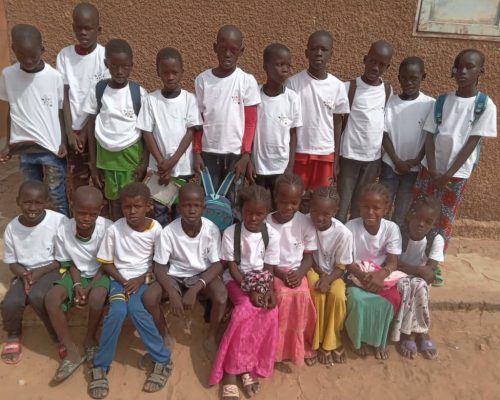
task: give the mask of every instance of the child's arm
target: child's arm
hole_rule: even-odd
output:
[[[245,121],[245,125],[243,137],[242,142],[241,155],[240,160],[236,163],[234,168],[235,176],[235,180],[237,180],[246,173],[247,165],[249,161],[254,137],[255,133],[257,117],[257,105],[250,106],[244,106]]]
[[[297,142],[297,137],[296,128],[291,128],[290,130],[290,134],[289,155],[289,161],[287,166],[285,170],[285,173],[289,173],[293,172],[293,167],[295,162],[295,158]]]
[[[96,115],[91,115],[89,118],[87,127],[88,131],[88,141],[89,163],[89,167],[93,184],[100,189],[104,188],[103,187],[103,175],[101,170],[96,167],[96,154],[97,150],[96,146],[95,129],[95,125]]]
[[[318,292],[322,293],[326,293],[328,292],[333,281],[342,277],[344,273],[345,266],[341,265],[336,266],[332,272],[328,274],[321,271],[320,278],[316,283],[315,287]]]
[[[160,165],[160,164],[163,160],[163,156],[162,156],[158,146],[152,132],[144,131],[142,131],[142,135],[145,145],[145,146],[148,150],[150,154],[156,161],[158,166]]]
[[[81,153],[84,146],[78,135],[73,131],[72,126],[72,118],[70,106],[69,95],[69,85],[65,84],[64,88],[63,112],[65,125],[65,130],[67,137],[67,142],[70,149],[76,152]]]
[[[376,292],[384,288],[384,280],[393,272],[398,269],[398,255],[394,254],[387,253],[385,264],[384,268],[377,271],[368,273],[367,281],[366,286],[366,290],[373,292]]]
[[[102,271],[118,282],[123,286],[125,286],[126,282],[127,282],[120,273],[114,264],[115,263],[101,263],[101,267]]]
[[[28,271],[22,264],[16,263],[11,263],[10,265],[9,263],[9,268],[13,275],[17,276],[15,277],[23,278]]]
[[[433,282],[435,278],[434,272],[438,266],[438,261],[430,259],[428,259],[426,266],[413,266],[402,261],[398,259],[398,270],[399,270],[409,275],[419,277],[423,279],[429,284]]]
[[[218,276],[222,274],[223,270],[222,264],[218,261],[219,262],[212,263],[210,267],[204,272],[200,275],[200,279],[191,287],[187,290],[182,299],[182,303],[185,310],[191,310],[196,300],[197,296],[199,292],[207,287],[207,285],[215,279],[218,279]]]
[[[334,134],[334,143],[335,151],[336,155],[335,156],[334,166],[335,178],[337,177],[340,171],[340,158],[338,155],[340,154],[341,138],[342,130],[344,115],[342,114],[333,114]]]
[[[389,156],[393,162],[396,168],[396,170],[402,174],[405,174],[409,172],[411,167],[407,162],[402,160],[398,157],[396,153],[392,142],[387,132],[384,132],[382,145],[384,150]]]
[[[277,304],[277,301],[274,286],[274,279],[270,282],[269,287],[269,289],[264,296],[264,300],[263,300],[265,308],[271,309],[275,308]],[[264,270],[269,272],[274,275],[274,272],[278,266],[265,263],[263,268]]]
[[[66,129],[65,122],[64,113],[63,109],[59,109],[59,114],[58,112],[61,134],[61,142],[57,156],[60,158],[65,158],[67,154],[67,142]]]
[[[237,264],[233,261],[227,261],[227,263],[230,274],[234,281],[236,281],[241,287],[241,283],[243,280],[243,275],[240,271]]]
[[[165,177],[170,177],[171,171],[179,161],[182,156],[187,150],[192,142],[194,137],[195,127],[187,128],[186,133],[180,143],[177,149],[171,157],[167,159],[162,158],[162,160],[158,163],[158,167],[163,179]]]
[[[410,164],[410,168],[413,167],[420,165],[425,155],[425,144],[424,144],[418,154],[416,158],[408,160],[405,161]]]
[[[311,268],[313,263],[313,257],[311,252],[304,251],[302,260],[300,265],[298,269],[289,271],[287,275],[287,279],[285,282],[289,287],[294,288],[300,286],[301,282],[303,278]]]
[[[346,266],[346,268],[347,272],[351,274],[355,277],[362,283],[366,282],[367,275],[365,272],[361,270],[357,264],[358,263],[353,263]]]
[[[149,151],[146,145],[143,145],[143,152],[141,160],[136,169],[134,173],[135,180],[138,182],[142,182],[144,180],[149,162]]]
[[[0,155],[0,162],[4,163],[4,162],[8,161],[11,157],[10,152],[10,138],[11,132],[10,134],[11,126],[10,105],[7,101],[0,100],[0,105],[1,105],[6,108],[7,112],[7,130],[5,136],[6,138],[4,148],[1,150]]]
[[[83,288],[80,281],[81,279],[80,271],[78,269],[73,263],[69,269],[69,272],[71,275],[73,283],[73,289],[75,294],[74,301],[76,304],[81,306],[86,304],[88,299],[88,293],[92,287],[92,283],[94,282],[95,278],[93,279],[91,284],[88,285],[86,289]]]
[[[153,272],[157,280],[168,297],[170,305],[170,309],[174,316],[180,316],[184,313],[184,309],[181,296],[172,283],[172,278],[169,277],[167,273],[168,269],[168,265],[158,263],[154,262],[153,268]]]
[[[438,176],[436,169],[435,148],[434,139],[434,135],[427,131],[425,131],[426,135],[425,140],[425,154],[427,162],[428,168],[429,173],[433,179],[436,179]]]

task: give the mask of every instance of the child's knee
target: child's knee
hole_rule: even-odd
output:
[[[341,279],[335,279],[337,280],[333,281],[330,287],[330,295],[336,299],[334,300],[346,302],[347,299],[346,294],[346,289],[344,281]]]
[[[220,305],[224,305],[227,303],[228,295],[226,287],[224,285],[221,280],[217,279],[217,283],[212,286],[212,291],[211,300],[212,302]]]
[[[159,306],[161,300],[162,290],[159,284],[153,283],[155,284],[150,285],[147,290],[143,293],[142,298],[142,302],[144,306],[147,310],[152,310]]]
[[[88,302],[89,307],[94,310],[98,310],[103,308],[108,292],[106,288],[102,287],[96,287],[98,288],[93,288],[90,292]]]
[[[110,304],[109,310],[106,316],[106,318],[110,318],[118,320],[124,320],[127,316],[128,311],[127,302],[123,300],[113,300]]]
[[[45,296],[44,301],[45,306],[48,311],[51,311],[61,307],[64,301],[67,297],[66,290],[61,286],[55,286],[50,290],[49,290]]]

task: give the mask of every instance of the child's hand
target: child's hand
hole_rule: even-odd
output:
[[[10,150],[11,150],[9,145],[7,143],[4,148],[0,151],[0,162],[4,163],[11,159]]]
[[[143,162],[141,162],[137,167],[134,172],[134,177],[137,183],[138,182],[142,182],[145,176],[146,176],[147,168],[147,164]]]
[[[144,276],[141,276],[127,280],[123,286],[125,291],[129,296],[137,292],[141,285],[144,284]]]
[[[76,153],[82,153],[84,149],[84,143],[80,137],[76,132],[77,131],[70,131],[72,132],[68,134],[68,147]]]
[[[327,293],[329,290],[331,285],[331,281],[330,277],[326,274],[322,275],[315,285],[315,289],[320,293]]]
[[[421,278],[425,280],[427,284],[431,284],[434,282],[435,278],[435,273],[433,269],[429,267],[425,266],[418,269],[418,274]]]
[[[83,288],[81,284],[76,286],[75,287],[75,296],[74,303],[79,306],[83,306],[87,304],[88,302],[88,293],[90,286],[86,289]]]
[[[93,185],[100,189],[103,189],[104,185],[104,181],[103,174],[102,170],[98,169],[95,165],[89,165],[90,172]]]
[[[30,291],[32,286],[32,273],[31,271],[27,271],[23,273],[23,280],[24,290],[26,294],[29,294]]]
[[[433,180],[433,184],[439,188],[443,188],[449,184],[450,178],[447,174],[441,174],[443,175],[439,175]]]
[[[172,158],[166,158],[168,159],[164,159],[159,163],[158,164],[158,169],[160,173],[160,175],[164,175],[166,174],[170,175],[171,171],[175,166],[176,165],[176,161]]]
[[[246,172],[246,177],[247,179],[251,184],[255,183],[256,176],[257,176],[255,168],[252,161],[250,160],[249,160],[247,165]]]
[[[158,183],[161,185],[168,185],[171,176],[170,173],[160,173]]]
[[[377,292],[383,289],[384,285],[384,280],[386,276],[386,272],[383,270],[378,270],[380,271],[370,272],[366,274],[370,277],[369,278],[367,277],[369,280],[365,286],[366,290],[373,292]]]
[[[196,300],[198,292],[194,287],[190,287],[192,288],[188,289],[182,298],[182,304],[184,311],[188,311],[192,310]]]
[[[277,301],[275,293],[273,289],[269,289],[264,296],[264,306],[268,309],[272,309],[276,307],[277,303]]]
[[[399,159],[394,162],[397,172],[401,174],[407,174],[410,170],[411,168],[408,162]]]
[[[241,157],[239,161],[235,163],[234,169],[235,177],[235,181],[238,181],[241,176],[245,176],[247,167],[247,165],[250,159],[250,154],[246,153],[241,156]]]
[[[194,160],[194,168],[195,172],[200,173],[205,167],[204,161],[203,160],[201,154],[197,153],[195,153]]]
[[[168,293],[169,302],[170,308],[171,311],[174,316],[179,317],[183,315],[184,311],[183,300],[180,295],[177,291],[173,290],[172,293]]]
[[[288,286],[292,288],[298,287],[300,285],[304,275],[300,269],[301,268],[298,269],[289,271],[287,274]]]
[[[65,144],[61,144],[59,147],[59,149],[57,155],[58,158],[65,158],[67,155],[67,149]]]
[[[254,291],[250,292],[250,299],[252,304],[256,307],[262,308],[265,305],[264,300],[264,296],[257,292]]]

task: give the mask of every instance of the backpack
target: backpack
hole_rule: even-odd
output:
[[[227,175],[221,184],[217,192],[215,191],[208,168],[203,168],[201,176],[203,185],[205,192],[205,209],[203,213],[203,216],[215,223],[221,232],[233,223],[232,203],[225,197],[234,179],[234,173],[232,172]]]
[[[132,81],[128,81],[129,85],[130,94],[131,94],[134,111],[135,115],[138,116],[141,106],[141,96],[140,87],[137,83]],[[106,79],[99,81],[96,85],[96,97],[98,109],[97,113],[99,113],[101,109],[102,105],[102,98],[105,90],[111,80],[112,79]]]
[[[475,124],[484,112],[488,101],[488,97],[485,93],[478,91],[478,92],[475,98],[474,107],[474,116],[471,124],[471,128]],[[434,118],[436,126],[435,135],[439,134],[439,127],[442,122],[443,116],[443,109],[447,94],[443,94],[438,96],[435,106],[434,111]],[[475,149],[476,157],[474,164],[474,169],[479,161],[480,154],[480,150],[481,138]]]
[[[241,237],[242,223],[238,222],[235,226],[234,239],[234,261],[238,266],[241,262]],[[265,249],[267,249],[269,242],[269,236],[266,223],[265,222],[261,224],[261,230],[260,230],[264,244]]]

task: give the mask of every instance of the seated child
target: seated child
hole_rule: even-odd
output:
[[[224,276],[229,296],[234,307],[229,324],[224,333],[210,376],[209,384],[216,384],[223,380],[222,399],[239,398],[237,376],[241,377],[243,388],[247,396],[252,397],[259,388],[258,377],[270,377],[273,371],[278,339],[278,312],[273,282],[273,269],[279,264],[280,241],[278,232],[265,222],[271,204],[270,193],[261,186],[253,185],[242,188],[238,194],[238,207],[241,213],[242,222],[231,226],[224,231],[222,246],[223,259],[227,262],[228,268]]]
[[[93,185],[104,190],[104,196],[109,202],[109,216],[114,222],[122,216],[122,209],[119,202],[121,189],[129,183],[142,180],[146,172],[148,161],[147,149],[143,146],[141,133],[136,124],[142,101],[147,92],[136,83],[128,80],[133,66],[133,56],[131,47],[124,39],[112,39],[105,45],[105,61],[112,79],[102,81],[95,86],[95,90],[90,90],[83,104],[83,111],[91,116],[88,138],[89,154],[89,164]]]
[[[142,297],[147,288],[145,280],[152,263],[155,242],[161,234],[161,226],[154,220],[147,218],[146,215],[151,205],[150,192],[145,184],[136,182],[126,185],[121,192],[120,199],[124,216],[108,228],[98,251],[97,257],[102,269],[111,279],[109,298],[109,310],[104,319],[99,345],[99,349],[95,355],[88,386],[88,394],[95,399],[102,399],[109,394],[107,375],[115,354],[123,324],[127,316],[131,319],[144,345],[151,356],[154,364],[143,386],[144,392],[156,392],[165,386],[173,368],[170,350],[166,348],[152,317],[143,306]]]
[[[404,59],[400,64],[398,77],[402,90],[401,94],[391,96],[388,101],[385,114],[385,125],[383,143],[384,153],[382,157],[382,170],[380,178],[381,183],[385,184],[389,190],[391,195],[392,220],[401,228],[412,201],[412,192],[420,167],[420,163],[424,155],[425,134],[423,130],[423,125],[436,100],[420,92],[420,85],[426,76],[423,59],[412,56]]]
[[[163,88],[149,94],[146,98],[139,114],[137,122],[137,128],[142,130],[143,138],[150,154],[149,167],[155,174],[159,175],[159,184],[168,184],[170,177],[181,178],[187,180],[193,177],[193,156],[191,143],[193,139],[194,127],[201,125],[201,121],[196,98],[192,93],[182,89],[180,85],[183,73],[183,61],[181,55],[175,48],[164,48],[158,52],[156,60],[157,72],[163,84]],[[153,201],[155,219],[164,227],[172,220],[169,209],[157,201]]]
[[[98,348],[97,331],[110,285],[109,277],[100,271],[100,265],[96,258],[98,250],[107,229],[112,222],[99,216],[102,208],[103,198],[102,194],[98,189],[88,186],[81,186],[74,192],[71,204],[73,219],[67,221],[58,228],[56,239],[56,259],[62,267],[67,269],[63,276],[45,296],[45,305],[56,334],[67,350],[67,354],[54,375],[52,382],[59,383],[67,378],[85,361],[92,364],[94,355]],[[74,304],[79,307],[89,304],[89,315],[86,335],[84,340],[85,356],[81,356],[78,347],[71,336],[65,314]]]
[[[21,339],[23,315],[26,305],[30,304],[35,312],[42,321],[54,343],[59,344],[59,339],[51,324],[49,317],[44,306],[44,297],[55,281],[60,278],[59,265],[55,258],[55,244],[57,228],[67,220],[65,215],[46,209],[49,198],[47,189],[41,181],[25,181],[20,187],[16,201],[22,213],[8,224],[4,233],[4,263],[8,264],[11,271],[14,275],[1,306],[1,312],[4,329],[7,333],[7,340],[2,349],[1,358],[7,364],[16,364],[20,361],[21,353]],[[60,348],[60,355],[64,354],[64,349]]]
[[[429,304],[429,285],[434,281],[437,264],[444,261],[444,238],[435,231],[434,226],[439,217],[441,205],[435,198],[423,194],[412,203],[402,233],[403,240],[402,253],[398,261],[398,269],[408,274],[408,276],[399,280],[397,287],[401,296],[401,306],[392,328],[391,340],[399,342],[398,348],[403,356],[412,359],[417,355],[417,342],[419,351],[423,354],[425,358],[432,359],[437,356],[437,350],[435,342],[429,338],[430,317]]]
[[[401,300],[396,285],[397,280],[390,276],[397,268],[397,258],[401,251],[401,236],[398,226],[393,222],[383,219],[390,205],[390,194],[384,185],[377,183],[372,183],[364,187],[360,194],[359,203],[360,217],[349,221],[346,226],[353,234],[353,255],[354,263],[347,267],[347,271],[352,275],[348,277],[347,302],[347,316],[345,322],[345,327],[355,352],[362,357],[368,356],[367,345],[373,346],[376,359],[383,360],[388,359],[388,351],[386,346],[389,329],[394,316],[397,314]]]
[[[316,320],[316,313],[310,293],[306,276],[313,263],[313,251],[317,250],[316,232],[309,218],[298,211],[304,190],[302,182],[298,176],[293,174],[284,174],[277,178],[275,185],[275,199],[277,211],[268,215],[265,221],[280,233],[280,260],[278,266],[274,268],[274,286],[278,303],[279,323],[279,337],[276,355],[277,363],[288,359],[297,365],[302,365],[305,361],[307,365],[314,365],[317,360],[313,345]]]
[[[19,62],[4,69],[0,78],[0,102],[4,103],[9,110],[6,143],[0,154],[0,162],[5,162],[14,154],[20,154],[20,167],[25,180],[47,181],[50,196],[55,205],[56,210],[68,217],[69,209],[66,192],[66,141],[63,123],[63,109],[64,88],[62,75],[40,58],[44,51],[41,34],[35,26],[18,24],[12,28],[12,49]]]
[[[346,315],[346,291],[345,284],[342,278],[346,267],[352,263],[352,251],[353,241],[351,232],[339,221],[334,218],[337,211],[339,199],[334,186],[317,188],[313,193],[311,201],[310,217],[316,229],[318,248],[313,254],[314,261],[313,268],[307,275],[312,298],[316,308],[317,316],[316,328],[314,338],[313,349],[318,351],[318,361],[323,364],[330,365],[334,363],[346,363],[346,357],[341,335]]]
[[[204,208],[204,194],[202,186],[193,183],[189,183],[182,187],[179,193],[179,202],[177,209],[181,216],[165,227],[160,236],[155,249],[154,262],[154,270],[156,281],[150,285],[143,297],[144,305],[152,315],[161,335],[166,339],[167,333],[166,323],[160,305],[161,299],[168,298],[172,312],[176,316],[181,316],[184,312],[192,309],[199,293],[206,295],[212,302],[209,333],[205,343],[205,347],[209,354],[214,356],[217,349],[217,333],[226,308],[227,292],[222,281],[219,276],[223,270],[220,261],[220,233],[216,225],[202,216]]]

